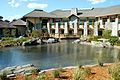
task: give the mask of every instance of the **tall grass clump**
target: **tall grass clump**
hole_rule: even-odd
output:
[[[39,75],[36,79],[37,80],[45,80],[46,78],[47,77],[45,73],[43,73]]]
[[[76,80],[83,80],[85,76],[90,75],[91,74],[91,70],[88,68],[82,68],[81,66],[81,69],[78,65],[78,69],[77,67],[73,73],[73,79]]]
[[[118,63],[116,63],[110,68],[108,70],[113,80],[120,80],[120,62]]]

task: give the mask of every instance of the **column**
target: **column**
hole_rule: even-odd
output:
[[[73,28],[72,22],[69,22],[70,28]]]
[[[98,36],[98,21],[95,21],[94,28],[94,36]]]
[[[84,22],[84,36],[87,36],[88,34],[88,28],[87,27],[88,21]]]
[[[64,33],[64,34],[68,34],[68,24],[69,23],[65,22]]]
[[[107,22],[105,22],[105,29],[113,29],[111,28],[110,17],[107,17]]]
[[[48,21],[47,25],[47,29],[49,34],[50,34],[50,23]]]
[[[104,28],[103,25],[103,23],[102,18],[99,18],[100,28]]]
[[[108,17],[107,20],[107,22],[110,22],[110,17]]]
[[[116,21],[112,23],[112,32],[111,36],[118,36],[118,17],[116,17],[115,20]]]
[[[59,27],[57,22],[56,24],[55,33],[55,37],[57,37],[58,39],[59,35]]]
[[[77,23],[74,23],[74,35],[77,35]]]

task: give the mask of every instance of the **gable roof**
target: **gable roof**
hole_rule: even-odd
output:
[[[57,17],[55,15],[48,13],[42,10],[37,9],[33,10],[33,11],[29,13],[22,17],[47,17],[45,18],[53,17],[51,18]]]
[[[96,8],[85,10],[81,10],[77,11],[82,13],[82,14],[78,16],[81,17],[98,17],[102,16],[113,15],[120,14],[120,5],[115,5],[117,6],[113,6],[102,8]]]
[[[71,12],[71,10],[56,10],[49,13],[56,15],[56,17],[64,18],[68,18],[70,16]]]
[[[120,5],[116,5],[116,6],[105,7],[101,8],[96,8],[88,9],[78,10],[77,16],[80,17],[97,17],[109,15],[113,15],[120,14]],[[64,18],[68,18],[71,14],[71,10],[54,10],[56,11],[52,11],[51,13],[57,15],[59,17]],[[79,15],[79,13],[80,13],[80,14]]]
[[[12,22],[9,24],[15,26],[18,25],[26,25],[26,22],[20,19],[17,20]]]
[[[1,21],[0,22],[0,28],[16,28],[12,26],[10,26],[9,22]]]

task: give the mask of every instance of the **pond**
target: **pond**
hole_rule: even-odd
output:
[[[118,59],[120,59],[120,49],[108,48],[104,48],[94,47],[87,45],[76,44],[72,44],[72,40],[62,40],[62,42],[61,43],[49,44],[41,45],[37,46],[21,47],[2,48],[0,50],[0,68],[3,68],[9,66],[20,65],[29,64],[33,64],[41,69],[47,69],[62,66],[69,66],[86,65],[97,64],[98,62],[98,60],[103,62],[105,63],[109,63],[113,62]]]

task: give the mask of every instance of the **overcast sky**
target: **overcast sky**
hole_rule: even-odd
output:
[[[42,9],[48,12],[50,12],[56,9],[64,9],[79,8],[85,8],[100,7],[105,7],[115,5],[120,5],[120,0],[0,0],[0,16],[3,16],[5,20],[6,19],[7,19],[11,21],[11,20],[15,18],[19,18],[26,14],[35,9]]]

